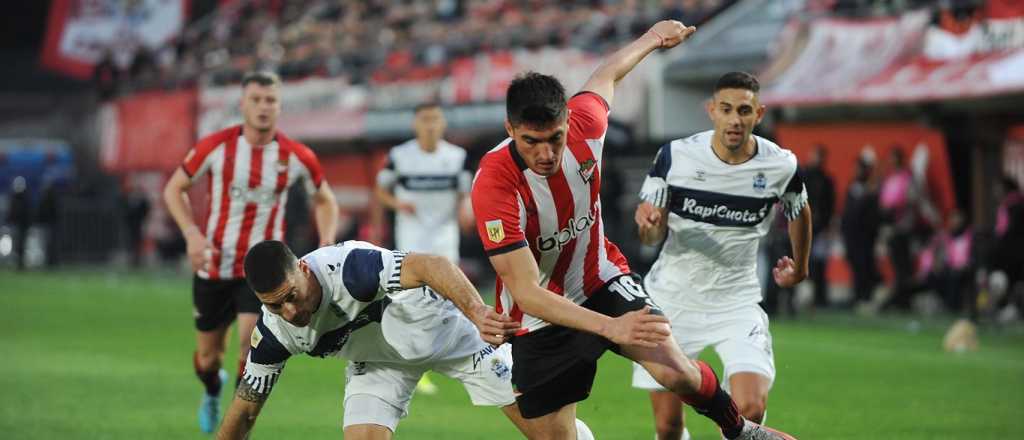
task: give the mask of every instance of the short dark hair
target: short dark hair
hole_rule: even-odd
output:
[[[244,259],[244,269],[247,283],[252,290],[258,293],[268,293],[279,287],[286,279],[288,274],[297,267],[297,258],[289,248],[282,241],[268,240],[259,243],[249,250]]]
[[[567,104],[564,87],[555,77],[534,72],[527,72],[516,77],[510,84],[507,90],[506,101],[507,118],[514,127],[523,124],[536,127],[548,127],[564,118],[566,114]]]
[[[414,114],[418,114],[420,111],[435,108],[440,108],[441,104],[436,101],[426,101],[418,104],[414,107]]]
[[[276,73],[265,71],[256,71],[247,73],[243,77],[241,83],[242,88],[244,88],[251,83],[256,83],[262,86],[280,85],[281,81],[280,77]]]
[[[723,74],[717,81],[715,85],[714,92],[716,93],[721,90],[726,89],[739,89],[748,90],[754,93],[758,93],[760,89],[759,81],[752,75],[746,72],[738,71]]]

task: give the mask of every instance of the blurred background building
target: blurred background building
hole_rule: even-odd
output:
[[[256,68],[277,71],[285,80],[280,129],[311,146],[318,154],[344,213],[340,239],[357,238],[388,245],[388,217],[372,197],[373,180],[388,147],[411,137],[412,107],[426,100],[441,101],[449,122],[448,139],[467,148],[472,162],[503,139],[504,93],[509,80],[524,69],[556,74],[570,90],[578,89],[602,56],[666,17],[697,25],[699,31],[683,48],[650,57],[620,86],[607,139],[604,197],[609,234],[627,253],[643,274],[658,250],[639,246],[631,218],[639,185],[658,145],[711,127],[702,107],[716,78],[731,69],[757,73],[769,113],[758,131],[797,153],[807,176],[813,176],[812,201],[816,215],[814,258],[823,277],[793,292],[770,291],[766,306],[772,313],[798,313],[811,306],[959,314],[1013,320],[1024,292],[1024,200],[1019,189],[1024,170],[1024,3],[1010,0],[586,0],[551,2],[532,0],[308,0],[57,0],[11,4],[12,16],[26,17],[5,30],[0,106],[0,265],[32,269],[61,265],[178,266],[185,245],[159,200],[162,186],[197,138],[238,121],[239,79]],[[316,243],[301,191],[290,197],[288,235],[297,251],[307,251]],[[467,272],[481,285],[491,277],[475,233],[466,230],[462,250]],[[764,261],[788,250],[784,229],[764,241]],[[197,214],[206,215],[206,187],[202,184],[191,193]]]

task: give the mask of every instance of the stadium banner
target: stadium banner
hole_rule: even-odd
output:
[[[101,165],[109,172],[131,172],[151,170],[156,171],[172,170],[179,165],[195,141],[195,109],[197,98],[194,88],[171,92],[146,92],[120,98],[104,105],[97,120],[99,125]]]
[[[810,23],[804,48],[778,76],[767,80],[767,84],[762,93],[762,101],[769,105],[819,105],[845,101],[857,95],[859,86],[865,81],[875,76],[904,58],[913,54],[922,41],[930,17],[925,11],[894,17],[859,21],[855,20],[832,18],[821,18]],[[780,66],[770,66],[767,71],[779,71]],[[790,44],[797,44],[801,39],[793,39]]]
[[[923,125],[909,122],[874,123],[868,122],[846,123],[778,123],[776,132],[778,143],[796,154],[801,163],[809,158],[812,150],[820,144],[829,151],[825,171],[833,177],[836,193],[836,211],[841,213],[847,188],[854,178],[855,169],[853,165],[865,150],[870,150],[876,159],[876,172],[880,178],[887,172],[889,152],[896,147],[903,149],[909,163],[922,162],[923,167],[914,171],[926,183],[933,203],[943,215],[949,215],[956,207],[954,188],[945,139],[941,132]]]
[[[282,110],[278,123],[279,128],[291,137],[307,141],[344,139],[358,137],[364,133],[365,109],[369,93],[365,87],[353,86],[339,78],[312,78],[286,83],[281,89]],[[201,87],[199,93],[199,109],[197,117],[198,136],[202,137],[229,126],[241,123],[242,118],[239,107],[242,89],[237,85],[216,87]]]
[[[109,52],[117,59],[129,62],[140,48],[152,50],[160,47],[181,33],[189,12],[190,0],[151,0],[129,1],[95,0],[52,0],[40,62],[43,67],[55,70],[80,79],[90,79],[94,66]]]
[[[929,24],[920,13],[909,13],[900,18],[862,21],[844,21],[832,19],[822,19],[812,23],[806,47],[785,71],[769,82],[762,96],[768,105],[876,104],[976,98],[1024,91],[1024,17],[991,18],[978,22],[962,34]],[[900,43],[886,46],[883,41],[896,41]],[[856,58],[857,63],[842,62]],[[768,70],[775,71],[780,68],[776,65]]]

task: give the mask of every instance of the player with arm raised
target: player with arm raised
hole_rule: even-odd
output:
[[[615,85],[652,50],[677,46],[696,30],[675,21],[660,21],[637,40],[614,53],[600,65],[577,95],[566,101],[563,86],[553,77],[529,72],[513,81],[507,92],[507,139],[483,157],[471,194],[479,234],[499,278],[497,310],[521,322],[524,328],[512,339],[513,382],[519,393],[517,401],[531,433],[538,439],[572,439],[576,403],[587,398],[595,375],[597,360],[608,349],[642,364],[666,388],[718,424],[728,439],[787,439],[792,438],[744,420],[708,365],[686,358],[672,338],[668,322],[631,276],[628,264],[616,246],[604,237],[599,197],[603,143]]]
[[[510,355],[507,349],[495,348],[520,327],[508,317],[495,313],[483,300],[458,268],[444,257],[387,250],[362,242],[350,241],[316,250],[299,259],[280,241],[265,241],[253,247],[245,258],[246,279],[263,305],[262,314],[251,337],[251,348],[244,376],[217,436],[222,439],[241,439],[247,436],[290,356],[304,353],[316,357],[341,357],[349,360],[344,402],[344,437],[348,439],[389,439],[406,412],[418,378],[430,369],[461,381],[476,405],[499,406],[516,425],[522,424],[510,383]],[[437,295],[394,295],[395,293],[428,285]]]
[[[307,190],[313,194],[312,201],[321,245],[334,242],[338,215],[337,203],[314,154],[307,146],[288,138],[275,127],[280,112],[279,77],[270,73],[250,73],[243,78],[240,107],[243,118],[241,125],[228,128],[199,140],[165,186],[163,196],[168,209],[186,239],[188,255],[195,273],[193,281],[193,298],[197,344],[194,360],[194,370],[204,387],[198,414],[200,430],[209,433],[215,429],[219,416],[219,395],[226,374],[221,368],[228,329],[237,316],[240,344],[238,374],[240,378],[249,347],[248,340],[258,316],[260,303],[246,284],[243,273],[243,257],[250,247],[263,240],[284,238],[284,218],[288,189],[298,181],[305,181]],[[209,175],[209,219],[203,230],[196,223],[186,194],[194,182],[204,175]]]
[[[795,155],[767,139],[751,134],[766,110],[758,101],[759,83],[751,74],[731,71],[719,79],[706,109],[715,129],[670,142],[661,148],[643,185],[635,218],[642,242],[655,246],[668,234],[668,240],[645,280],[645,287],[670,320],[679,347],[689,358],[696,358],[707,346],[713,346],[722,360],[730,392],[744,418],[763,423],[768,395],[776,373],[767,316],[758,305],[763,296],[757,273],[757,243],[769,230],[779,201],[788,220],[794,258],[783,257],[772,271],[775,282],[783,287],[791,287],[807,277],[811,232],[811,213]],[[638,365],[634,365],[633,387],[650,390],[658,439],[686,439],[681,402]]]

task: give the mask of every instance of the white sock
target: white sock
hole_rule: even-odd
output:
[[[595,440],[595,438],[589,427],[581,420],[577,418],[575,421],[576,427],[577,436],[577,440]]]

